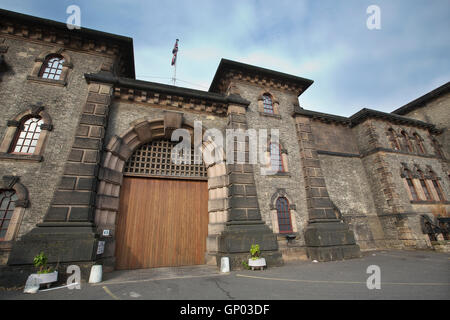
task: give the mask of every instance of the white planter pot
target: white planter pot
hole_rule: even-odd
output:
[[[58,277],[58,272],[56,271],[53,272],[44,274],[34,274],[37,279],[39,279],[39,283],[42,284],[46,284],[54,282],[56,282]]]
[[[39,289],[41,284],[47,284],[47,286],[50,286],[50,283],[58,281],[57,280],[58,273],[59,272],[55,271],[54,272],[45,274],[31,274],[28,278],[26,284],[25,283],[24,293],[34,293],[38,292]]]
[[[266,262],[265,258],[258,258],[260,259],[252,260],[254,259],[249,259],[248,264],[252,269],[253,270],[255,268],[262,268],[266,267]]]

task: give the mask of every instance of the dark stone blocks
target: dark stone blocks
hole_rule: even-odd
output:
[[[98,165],[96,164],[75,163],[73,163],[67,162],[69,163],[66,163],[64,174],[68,175],[81,176],[96,176],[98,169]]]
[[[229,177],[229,183],[232,184],[254,184],[254,179],[253,174],[234,173],[231,173]]]
[[[55,194],[53,201],[53,205],[93,205],[95,200],[95,193],[90,191],[82,192],[84,191],[63,191],[57,190]]]
[[[68,161],[77,162],[81,162],[83,157],[83,150],[76,149],[72,149],[69,155],[68,160]]]
[[[256,197],[232,197],[230,200],[230,207],[233,208],[258,208],[258,201]]]
[[[75,188],[76,178],[74,177],[65,177],[63,176],[59,185],[59,189],[68,190],[74,190]]]
[[[45,216],[45,221],[66,221],[68,212],[69,212],[69,207],[53,207],[52,205],[48,211],[46,217]]]
[[[44,251],[48,258],[48,263],[87,261],[93,261],[96,256],[97,238],[93,226],[78,226],[68,227],[70,226],[60,227],[56,223],[55,226],[47,226],[49,227],[40,226],[34,229],[29,233],[25,235],[18,241],[14,243],[7,265],[15,265],[32,264],[34,256]]]
[[[69,221],[85,221],[87,222],[92,220],[94,207],[72,207],[70,213],[69,217]]]
[[[90,125],[101,126],[105,126],[106,124],[106,117],[104,116],[93,115],[87,114],[83,114],[81,115],[80,124]]]
[[[110,101],[110,96],[108,95],[104,95],[96,93],[92,93],[92,92],[88,94],[87,102],[95,103],[96,104],[100,104],[109,105]]]
[[[360,250],[358,245],[356,244],[353,232],[349,228],[347,224],[335,219],[336,220],[320,221],[310,223],[306,229],[305,234],[305,242],[307,246],[307,253],[309,258],[321,261],[339,260],[360,257]]]
[[[77,190],[82,190],[95,191],[96,189],[97,183],[97,179],[94,177],[91,177],[87,178],[79,178],[76,187]]]
[[[88,149],[97,150],[101,149],[101,141],[100,139],[92,138],[86,138],[76,137],[73,146],[75,148],[84,149]]]

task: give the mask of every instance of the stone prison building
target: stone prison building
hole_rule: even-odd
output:
[[[0,9],[0,271],[19,270],[31,266],[35,255],[43,251],[51,262],[62,268],[75,263],[87,271],[94,263],[102,263],[105,270],[197,265],[219,265],[222,257],[229,257],[232,269],[242,268],[252,244],[259,244],[269,267],[294,259],[337,260],[361,257],[361,251],[392,248],[409,249],[448,250],[449,211],[450,103],[449,82],[390,113],[365,108],[350,117],[327,114],[302,108],[301,95],[313,84],[312,80],[222,58],[207,92],[135,79],[133,39],[84,28],[70,31],[65,24]],[[193,135],[195,121],[201,121],[200,134],[214,127],[224,133],[229,129],[279,129],[279,143],[271,143],[268,136],[267,163],[247,164],[227,163],[225,153],[219,162],[175,165],[169,156],[176,143],[170,140],[175,129],[183,128]],[[202,141],[202,151],[219,150],[213,139]],[[237,151],[238,143],[233,141],[232,150]],[[245,154],[248,161],[249,148],[246,143]]]

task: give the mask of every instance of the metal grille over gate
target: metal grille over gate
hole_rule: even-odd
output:
[[[198,179],[204,180],[207,179],[207,173],[202,161],[200,154],[197,159],[199,164],[195,164],[196,160],[193,147],[191,150],[191,164],[177,164],[172,161],[171,157],[172,149],[178,143],[165,140],[157,140],[143,145],[137,149],[127,162],[123,174],[135,176],[148,176],[181,178]]]

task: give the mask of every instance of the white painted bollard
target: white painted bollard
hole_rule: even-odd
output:
[[[91,268],[89,283],[98,283],[102,281],[102,265],[93,265]]]
[[[222,257],[221,260],[221,266],[220,270],[223,274],[224,273],[230,272],[229,259],[228,257]]]

